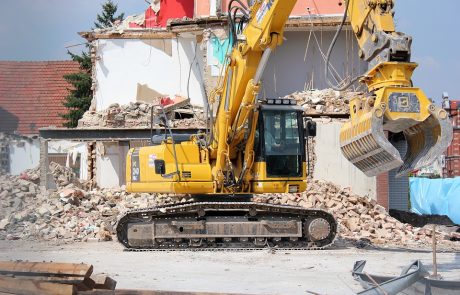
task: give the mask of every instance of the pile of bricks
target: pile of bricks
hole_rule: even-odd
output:
[[[50,163],[50,170],[56,183],[57,189],[53,190],[47,190],[37,185],[39,176],[38,169],[29,170],[19,176],[0,175],[0,240],[5,239],[11,240],[26,239],[77,241],[111,241],[118,215],[130,209],[136,209],[186,201],[181,197],[172,197],[160,194],[132,194],[125,192],[124,188],[116,189],[94,189],[88,190],[84,182],[80,182],[70,170],[55,163]]]
[[[353,194],[349,188],[341,188],[330,182],[315,180],[311,180],[308,184],[308,188],[306,192],[298,194],[282,194],[260,195],[256,196],[256,201],[265,203],[284,204],[309,208],[313,208],[322,209],[332,213],[338,222],[339,226],[339,236],[346,240],[356,241],[364,239],[370,243],[380,245],[415,246],[426,246],[430,244],[432,240],[432,231],[430,227],[418,228],[400,222],[389,215],[385,208],[377,204],[375,200],[365,197]],[[437,239],[449,247],[460,248],[460,243],[451,241],[459,233],[437,230]]]

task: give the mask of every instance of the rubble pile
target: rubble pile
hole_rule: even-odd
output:
[[[360,92],[346,91],[341,92],[330,89],[324,89],[322,90],[310,90],[292,93],[284,97],[286,98],[295,99],[298,105],[302,106],[306,114],[316,115],[321,114],[327,115],[336,114],[349,114],[349,103],[352,98],[357,97],[362,97],[364,93]]]
[[[151,109],[154,108],[154,126],[158,127],[160,123],[159,117],[162,113],[161,109],[158,109],[158,102],[150,103],[132,102],[127,105],[120,105],[117,103],[110,105],[108,109],[99,112],[88,110],[78,122],[78,128],[149,128],[151,123]],[[196,118],[178,119],[174,119],[172,110],[168,109],[166,114],[169,119],[167,123],[171,128],[200,128],[204,126],[204,123]]]
[[[56,163],[50,163],[50,169],[57,186],[56,190],[46,190],[37,184],[40,174],[38,169],[27,170],[19,176],[0,175],[0,239],[28,239],[78,241],[102,241],[111,240],[114,234],[114,227],[119,216],[128,210],[137,209],[188,201],[187,197],[162,194],[134,193],[127,193],[123,187],[119,189],[88,189],[84,182],[79,181],[71,170]],[[371,199],[355,195],[347,188],[341,188],[327,181],[309,180],[308,191],[298,194],[281,194],[259,195],[255,197],[255,201],[259,202],[300,206],[327,210],[333,214],[339,223],[339,236],[345,240],[352,241],[366,240],[373,244],[407,246],[428,246],[431,242],[432,231],[431,227],[417,228],[400,222],[388,214],[384,208]],[[449,241],[460,238],[458,233],[437,230],[438,240],[444,245],[458,248],[458,243]]]
[[[151,105],[144,103],[131,103],[128,105],[121,106],[117,103],[110,105],[108,109],[99,112],[93,111],[87,111],[79,121],[78,125],[79,128],[92,127],[108,127],[117,128],[123,127],[127,128],[140,127],[150,127],[150,111]]]
[[[282,204],[312,208],[322,209],[332,213],[335,217],[339,225],[339,236],[344,239],[353,241],[366,240],[373,244],[382,245],[415,246],[429,245],[432,241],[432,229],[428,227],[420,228],[413,227],[409,224],[405,224],[392,217],[386,212],[385,208],[377,204],[375,200],[365,197],[352,194],[349,188],[341,188],[327,181],[314,180],[310,180],[308,184],[308,188],[306,192],[299,194],[272,194],[268,196],[260,195],[255,198],[256,201],[265,203]],[[456,233],[450,233],[437,231],[438,240],[450,246],[450,239],[455,238]]]
[[[83,190],[84,184],[76,181],[74,175],[67,168],[51,162],[50,168],[57,183],[58,190],[46,190],[34,183],[38,169],[29,170],[19,176],[0,175],[0,239],[31,239],[77,241],[102,241],[111,240],[114,233],[114,228],[118,216],[128,210],[186,201],[183,197],[171,197],[166,195],[136,194],[126,193],[123,188],[117,190],[103,189],[105,190],[95,189],[88,191]]]

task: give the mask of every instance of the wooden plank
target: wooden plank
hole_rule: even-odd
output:
[[[243,294],[225,293],[217,293],[197,292],[182,292],[168,291],[134,290],[117,290],[113,291],[105,290],[91,290],[93,291],[78,292],[77,295],[241,295]],[[244,295],[250,295],[249,293]]]
[[[17,279],[23,279],[30,280],[43,281],[52,283],[69,284],[76,285],[80,284],[84,282],[86,278],[81,276],[60,276],[38,275],[28,275],[23,273],[19,274],[21,275],[15,274],[0,275],[0,277],[9,277]]]
[[[13,294],[30,295],[71,295],[76,294],[76,288],[72,285],[58,284],[46,282],[31,280],[24,280],[6,277],[0,277],[0,292]]]
[[[0,261],[0,275],[46,276],[51,276],[66,277],[70,276],[77,277],[89,277],[92,273],[93,269],[92,265],[83,264],[61,263],[32,262],[5,262]]]
[[[95,275],[91,276],[92,281],[93,280],[95,284],[93,288],[96,289],[111,290],[115,290],[117,282],[113,279],[106,275]]]

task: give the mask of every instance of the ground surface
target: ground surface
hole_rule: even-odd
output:
[[[272,254],[267,250],[240,252],[231,251],[203,252],[126,252],[115,242],[93,242],[62,245],[54,243],[18,241],[0,241],[0,260],[18,260],[86,263],[94,265],[95,273],[107,273],[118,282],[117,288],[129,288],[180,291],[225,292],[256,294],[312,294],[307,291],[323,294],[353,294],[363,289],[351,277],[352,266],[356,260],[367,260],[365,271],[387,275],[398,275],[403,267],[416,259],[421,259],[426,268],[431,271],[431,253],[427,251],[411,251],[398,249],[390,250],[367,250],[334,246],[330,249],[319,251],[276,251]],[[449,252],[447,253],[438,253],[438,267],[444,278],[449,279],[460,280],[460,253]]]

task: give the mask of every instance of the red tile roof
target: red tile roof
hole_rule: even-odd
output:
[[[64,80],[63,75],[80,71],[79,64],[73,61],[48,61],[32,62],[0,61],[0,132],[17,132],[24,135],[33,135],[38,134],[39,128],[51,126],[61,126],[64,121],[59,115],[66,112],[67,109],[62,105],[64,98],[68,95],[71,85]]]

